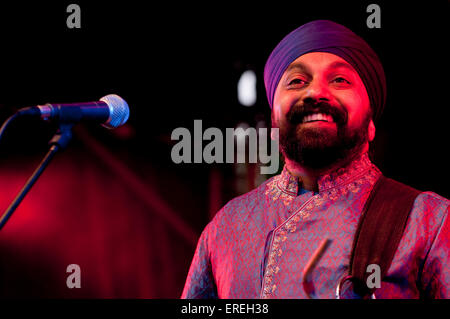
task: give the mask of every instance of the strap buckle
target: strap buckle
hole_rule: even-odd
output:
[[[346,275],[340,280],[336,287],[336,291],[335,293],[336,299],[345,299],[341,297],[342,290],[343,284],[347,281],[351,281],[349,282],[354,283],[356,279],[356,278],[350,275]],[[374,293],[372,293],[369,299],[376,299],[376,297]]]

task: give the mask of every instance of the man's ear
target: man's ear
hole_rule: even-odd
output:
[[[371,118],[368,128],[368,138],[369,142],[373,141],[373,140],[375,137],[376,129],[373,121]]]
[[[279,129],[277,128],[272,127],[271,130],[271,139],[275,141],[278,141],[279,139]]]

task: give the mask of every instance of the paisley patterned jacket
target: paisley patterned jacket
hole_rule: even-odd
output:
[[[320,298],[335,298],[336,286],[348,271],[353,238],[361,212],[372,188],[382,174],[365,154],[349,165],[319,179],[319,189],[317,193],[304,191],[299,180],[290,174],[285,167],[280,175],[273,177],[252,191],[232,200],[221,209],[203,231],[198,243],[181,298],[308,298],[302,286],[302,271],[324,237],[333,240],[311,276],[316,295]],[[416,198],[401,241],[386,276],[375,293],[376,298],[450,298],[449,248],[450,242],[449,200],[431,192],[423,192]]]

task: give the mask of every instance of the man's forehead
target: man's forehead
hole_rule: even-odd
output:
[[[285,74],[293,70],[314,71],[312,70],[318,69],[329,70],[341,68],[348,69],[349,71],[356,72],[352,66],[348,62],[342,58],[334,54],[326,52],[311,52],[303,55],[299,57],[290,64],[287,68]]]

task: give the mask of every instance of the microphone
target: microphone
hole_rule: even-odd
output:
[[[129,108],[127,102],[119,96],[114,94],[103,96],[99,101],[81,103],[59,104],[50,104],[40,105],[24,108],[18,111],[18,115],[25,115],[38,116],[45,120],[53,119],[63,123],[76,123],[82,121],[100,122],[102,126],[112,129],[122,125],[129,119]]]

